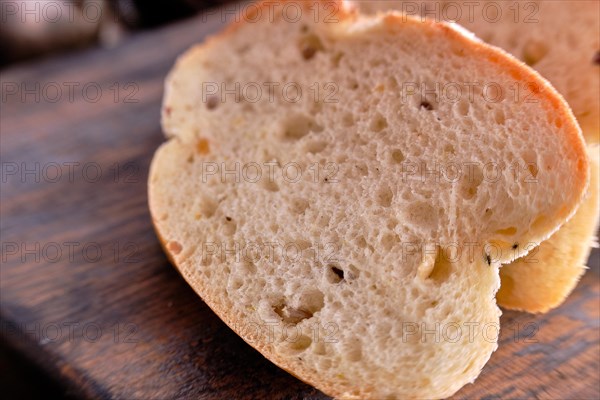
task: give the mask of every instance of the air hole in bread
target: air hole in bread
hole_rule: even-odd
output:
[[[385,60],[378,58],[374,58],[370,60],[369,61],[369,65],[373,68],[383,65],[386,63]]]
[[[273,305],[273,310],[281,319],[285,324],[291,324],[295,325],[305,319],[312,317],[312,313],[307,310],[296,308],[291,307],[287,306],[285,302],[283,302],[274,306]]]
[[[283,131],[282,135],[284,139],[289,140],[298,140],[305,136],[312,131],[317,133],[323,131],[323,127],[317,124],[315,120],[307,115],[301,114],[294,114],[286,119],[283,123]]]
[[[292,333],[289,338],[287,336],[286,341],[290,341],[289,346],[291,350],[299,351],[303,351],[310,347],[312,343],[312,342],[311,338],[305,335],[301,335],[298,337],[291,337]]]
[[[243,260],[239,266],[240,269],[243,274],[250,275],[256,273],[257,270],[256,265],[252,262],[248,260]]]
[[[433,268],[428,278],[437,283],[440,284],[444,282],[449,278],[452,271],[452,265],[450,261],[451,255],[445,253],[442,249],[438,248],[438,252],[434,263]]]
[[[456,104],[455,106],[459,115],[463,116],[467,116],[469,112],[470,108],[470,103],[467,99],[461,98]]]
[[[522,60],[529,66],[533,66],[541,61],[545,57],[548,52],[548,48],[543,42],[535,40],[529,40],[523,48]]]
[[[381,93],[385,91],[385,85],[381,84],[378,84],[374,89],[375,92],[377,92]]]
[[[311,33],[303,36],[299,39],[298,46],[303,59],[306,60],[311,60],[315,56],[317,52],[325,50],[320,38],[316,34]]]
[[[277,192],[280,190],[279,186],[273,179],[269,178],[262,181],[262,187],[267,190],[273,192]]]
[[[356,164],[354,169],[359,176],[368,176],[369,171],[368,167],[366,163],[359,163],[361,164]]]
[[[504,125],[505,123],[505,115],[503,110],[499,108],[494,111],[494,119],[496,123],[500,125]]]
[[[239,290],[243,285],[243,279],[242,279],[239,277],[235,277],[229,280],[229,288],[235,291]]]
[[[417,299],[416,298],[420,297],[420,292],[418,288],[416,287],[412,287],[410,293],[411,298]]]
[[[201,217],[203,216],[207,218],[209,218],[213,216],[217,210],[218,204],[215,200],[207,196],[203,196],[200,201],[199,208],[199,212]]]
[[[363,235],[359,236],[355,239],[355,243],[359,248],[363,249],[367,247],[368,245],[368,243]]]
[[[290,203],[290,210],[294,213],[299,214],[303,214],[308,207],[309,207],[309,203],[307,200],[300,198],[294,198]]]
[[[201,266],[203,267],[207,267],[211,265],[213,261],[213,254],[208,253],[210,252],[205,252],[203,251],[200,261]]]
[[[311,141],[307,143],[306,147],[306,151],[314,154],[318,153],[322,151],[326,148],[327,144],[327,142],[323,141]]]
[[[312,115],[318,114],[323,111],[323,103],[320,101],[316,100],[311,103],[310,112]]]
[[[444,153],[451,155],[456,155],[456,151],[455,147],[451,144],[448,144],[444,146]]]
[[[379,205],[383,207],[390,207],[394,196],[392,191],[391,190],[387,185],[386,187],[380,188],[376,193],[376,200]]]
[[[356,90],[359,88],[359,84],[358,81],[353,78],[349,78],[348,81],[348,87],[352,90]]]
[[[389,251],[400,241],[397,235],[392,233],[387,233],[382,236],[381,240],[381,244],[383,248],[385,251]]]
[[[313,353],[316,355],[325,355],[327,354],[327,350],[325,344],[321,341],[316,341],[313,347]],[[328,364],[327,370],[331,365],[331,364],[330,360],[326,358],[323,358],[319,360],[319,365],[322,367],[326,367]],[[328,363],[325,362],[327,361]]]
[[[279,226],[277,223],[271,223],[270,225],[269,223],[269,228],[272,233],[276,233],[278,232],[280,227]]]
[[[529,178],[537,176],[537,168],[538,158],[536,152],[530,150],[526,150],[521,153],[521,156],[525,165],[524,165],[528,170],[531,176],[527,176],[523,177],[518,175],[517,179]],[[516,170],[515,168],[515,172],[517,172]]]
[[[468,199],[472,199],[477,193],[479,187],[483,181],[483,172],[480,166],[476,165],[470,164],[466,170],[462,180],[461,189],[461,193],[463,198]]]
[[[351,113],[347,112],[345,112],[342,117],[342,125],[345,127],[350,127],[354,125],[354,117]]]
[[[304,239],[303,239],[299,238],[301,239],[296,239],[293,243],[302,251],[303,251],[312,247],[312,245],[311,241]]]
[[[219,103],[219,97],[215,95],[211,95],[213,96],[209,96],[206,101],[206,108],[209,110],[215,110],[217,107]]]
[[[391,159],[393,163],[400,164],[405,160],[404,155],[400,149],[396,149],[391,152]]]
[[[344,353],[346,360],[352,362],[356,362],[362,360],[362,347],[358,339],[354,338],[349,341],[348,347],[344,349]]]
[[[436,228],[438,216],[436,211],[431,204],[421,201],[417,201],[408,206],[406,212],[405,217],[408,223],[412,225],[420,226],[426,229],[432,229]]]
[[[536,178],[538,174],[538,169],[536,165],[532,163],[528,163],[527,168],[529,172],[531,175],[531,177]]]
[[[419,105],[421,109],[426,109],[424,110],[430,111],[434,109],[432,104],[428,101],[426,100],[422,100]]]
[[[312,314],[316,313],[322,309],[324,305],[324,295],[320,290],[316,289],[311,289],[304,292],[300,297],[300,301],[307,310]]]
[[[339,67],[340,62],[345,53],[342,52],[337,52],[331,57],[331,61],[332,65],[336,68]]]
[[[297,324],[306,319],[311,318],[314,314],[322,309],[324,305],[324,296],[322,292],[317,289],[310,289],[300,294],[295,306],[291,306],[283,299],[281,300],[272,307],[274,312],[281,318],[284,323],[289,324]]]
[[[393,230],[398,224],[398,220],[392,217],[388,219],[386,226],[389,230]]]
[[[226,236],[230,236],[234,234],[237,228],[237,224],[235,223],[231,217],[225,217],[224,220],[224,224],[222,224],[222,228],[223,232]]]
[[[377,112],[371,121],[370,125],[370,129],[374,132],[380,132],[384,129],[388,127],[388,123],[386,119],[381,114]]]
[[[319,214],[318,218],[317,219],[317,226],[321,228],[325,228],[329,226],[330,218],[330,216],[326,214]]]
[[[327,276],[328,282],[333,284],[337,284],[344,280],[345,277],[344,270],[340,268],[340,266],[336,264],[331,264],[329,265],[328,266],[329,272]]]

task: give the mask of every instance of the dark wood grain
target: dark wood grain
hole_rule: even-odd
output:
[[[153,153],[163,140],[158,119],[164,77],[179,53],[222,25],[219,13],[206,20],[200,18],[134,37],[113,50],[96,50],[39,64],[18,66],[2,72],[1,149],[2,173],[0,230],[2,246],[0,309],[2,339],[67,387],[71,393],[85,398],[160,399],[316,399],[328,397],[274,366],[229,330],[188,286],[167,261],[152,230],[147,206],[146,185],[148,166]],[[508,312],[503,313],[500,346],[476,382],[463,388],[455,398],[501,398],[600,399],[600,276],[597,250],[592,256],[592,266],[565,305],[545,316]],[[78,90],[72,102],[65,93],[58,102],[5,94],[6,85],[38,82],[43,87],[50,82],[98,83],[104,90],[98,102],[90,102]],[[115,82],[122,90],[130,81],[139,87],[132,104],[115,98],[110,88]],[[13,166],[35,168],[36,163],[48,169],[38,177],[11,175]],[[62,179],[53,183],[52,162],[61,165]],[[78,162],[71,180],[65,163]],[[103,175],[96,181],[94,171],[99,168]],[[58,260],[54,251],[58,248],[64,253]],[[100,247],[100,257],[93,252]]]

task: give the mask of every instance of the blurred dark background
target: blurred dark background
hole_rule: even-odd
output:
[[[113,47],[129,36],[141,31],[153,29],[192,16],[205,10],[227,3],[228,0],[26,0],[13,1],[8,0],[0,0],[0,69],[21,62],[34,62],[43,58],[59,56],[92,47]],[[58,398],[71,399],[69,388],[63,387],[46,376],[19,353],[0,340],[0,392],[5,399],[51,399]]]
[[[2,27],[0,31],[0,68],[16,62],[34,59],[94,46],[113,47],[129,35],[137,31],[151,29],[191,16],[202,11],[229,2],[225,0],[50,0],[0,0],[0,19]]]

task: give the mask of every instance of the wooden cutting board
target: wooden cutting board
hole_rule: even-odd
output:
[[[100,49],[29,65],[20,65],[2,72],[1,139],[2,184],[0,229],[2,249],[0,306],[1,338],[70,389],[71,393],[85,398],[156,399],[202,398],[209,399],[319,399],[328,397],[279,369],[242,341],[218,319],[169,264],[152,230],[147,204],[146,183],[148,168],[154,150],[164,141],[158,120],[164,78],[179,53],[223,25],[219,12],[155,31],[136,35],[115,49]],[[460,391],[455,398],[557,398],[598,399],[600,395],[600,269],[597,250],[593,253],[590,269],[564,306],[544,316],[504,312],[500,344],[478,380]]]

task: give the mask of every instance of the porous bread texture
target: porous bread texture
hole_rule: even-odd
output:
[[[588,181],[588,167],[581,136],[566,104],[540,77],[504,53],[472,39],[443,24],[424,23],[394,15],[366,19],[347,11],[337,2],[317,3],[321,10],[316,21],[312,2],[301,2],[302,20],[292,24],[275,12],[274,19],[260,18],[238,24],[181,57],[167,79],[163,111],[163,128],[170,139],[156,151],[149,175],[149,201],[153,222],[169,256],[192,287],[232,329],[274,363],[330,395],[341,398],[444,398],[475,379],[495,348],[500,311],[495,304],[499,263],[524,254],[527,250],[512,244],[543,240],[576,209]],[[504,89],[513,84],[535,84],[532,103],[506,96],[502,102],[486,102],[477,88],[471,101],[447,102],[416,93],[400,100],[403,83],[470,82],[474,79],[497,83]],[[304,94],[292,102],[280,91],[256,97],[246,93],[237,100],[220,92],[217,98],[206,96],[206,83],[243,85],[270,82],[298,84]],[[473,172],[457,180],[425,178],[401,171],[405,164],[471,163]],[[526,174],[516,174],[510,165],[537,162],[536,182],[524,182]],[[482,178],[487,162],[502,167],[497,182]],[[262,179],[255,181],[256,174],[242,169],[254,162],[262,168]],[[336,6],[336,23],[327,23],[329,4]],[[289,164],[301,169],[299,182],[289,176]],[[492,255],[482,248],[492,242],[503,250]],[[236,162],[241,173],[222,175],[221,170],[235,171]],[[315,82],[321,94],[314,98]],[[261,254],[243,252],[251,247]]]
[[[476,3],[458,0],[423,0],[418,2],[394,0],[350,0],[364,13],[373,13],[395,10],[424,15],[430,18],[456,22],[474,33],[484,41],[501,48],[533,67],[555,87],[560,94],[564,96],[576,116],[587,142],[591,144],[599,143],[600,137],[600,1],[591,0],[536,0],[518,3],[509,1],[483,0]]]
[[[434,19],[444,19],[453,18],[487,42],[501,47],[533,67],[553,84],[569,103],[581,127],[588,143],[598,143],[600,132],[600,1],[536,1],[524,3],[499,2],[490,0],[474,3],[439,0],[425,1],[419,3],[393,0],[387,1],[369,1],[353,0],[352,3],[366,13],[375,13],[379,11],[400,10],[413,14],[418,13]],[[599,197],[600,187],[592,181],[585,203],[581,207],[581,213],[539,247],[532,248],[532,254],[528,257],[503,266],[500,272],[502,284],[497,296],[498,304],[506,308],[532,312],[545,312],[560,305],[574,288],[583,273],[598,226],[598,215],[600,211]],[[597,147],[592,147],[592,151],[598,151]]]
[[[574,216],[555,233],[526,256],[500,268],[501,286],[496,296],[499,304],[507,308],[516,309],[532,312],[546,312],[560,305],[574,288],[586,269],[586,263],[590,254],[592,246],[596,244],[599,215],[599,178],[598,145],[588,147],[588,153],[590,157],[591,177],[589,189],[586,197]]]
[[[367,211],[363,217],[350,216],[353,210],[339,211],[342,215],[330,217],[342,223],[356,219],[353,235],[343,235],[344,229],[329,229],[326,219],[309,212],[304,219],[318,218],[310,222],[299,221],[296,215],[286,217],[287,208],[297,208],[295,192],[274,201],[261,195],[221,201],[212,218],[218,225],[191,228],[177,213],[196,214],[199,208],[208,211],[198,198],[199,191],[211,197],[216,190],[191,183],[200,179],[187,163],[191,147],[175,138],[160,148],[152,165],[150,195],[153,218],[166,250],[186,280],[227,325],[270,360],[293,375],[332,396],[343,399],[418,398],[445,398],[475,379],[496,347],[500,313],[493,299],[499,284],[497,264],[488,265],[480,256],[450,264],[420,251],[408,255],[405,264],[398,265],[399,250],[383,251],[387,238],[395,236],[388,227],[385,236],[365,232],[360,225],[373,216]],[[221,249],[247,248],[261,244],[261,256],[213,254],[215,243]],[[280,249],[290,245],[303,249],[300,259]],[[273,259],[266,255],[266,243],[276,243]],[[325,215],[335,212],[331,204],[332,200],[320,206]],[[393,228],[392,217],[386,226]]]

